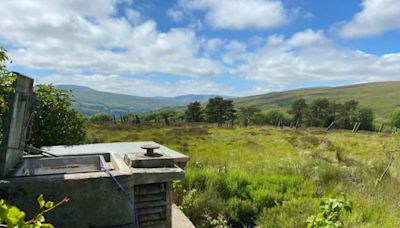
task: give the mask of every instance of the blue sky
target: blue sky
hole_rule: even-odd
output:
[[[214,94],[242,96],[306,87],[331,86],[377,81],[400,80],[400,1],[394,0],[231,0],[179,0],[175,1],[157,0],[108,0],[96,1],[74,0],[57,1],[43,0],[22,1],[2,0],[0,7],[0,44],[5,46],[12,61],[9,68],[35,78],[37,83],[74,84],[105,91],[144,96],[172,96],[188,94]]]

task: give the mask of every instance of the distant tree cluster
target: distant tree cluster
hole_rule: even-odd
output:
[[[358,101],[352,100],[341,102],[330,100],[326,98],[318,98],[311,101],[307,101],[302,98],[293,101],[288,110],[277,108],[266,109],[262,110],[253,106],[245,106],[235,107],[233,101],[220,97],[209,98],[206,104],[195,101],[188,104],[184,112],[174,109],[164,109],[160,111],[149,112],[139,115],[131,113],[125,113],[118,117],[104,113],[95,114],[89,117],[89,120],[93,122],[114,122],[138,124],[143,123],[151,123],[167,125],[185,122],[192,123],[200,122],[217,123],[219,127],[225,125],[234,126],[235,123],[247,128],[248,125],[266,125],[302,127],[318,127],[325,128],[329,126],[342,129],[351,129],[358,124],[358,130],[375,130],[374,121],[375,116],[373,111],[370,107],[359,106]],[[400,128],[400,109],[396,109],[390,116],[388,123],[394,127]]]
[[[233,100],[227,100],[221,97],[213,97],[215,98],[210,98],[204,109],[201,107],[201,103],[197,101],[190,103],[187,107],[185,114],[185,120],[188,122],[201,122],[205,121],[211,123],[217,123],[219,127],[226,123],[233,125],[236,118],[236,111],[233,104]]]
[[[360,123],[360,129],[365,130],[373,130],[374,113],[371,108],[367,107],[358,106],[358,102],[354,100],[350,100],[343,103],[332,101],[325,98],[319,98],[308,103],[303,99],[299,99],[293,102],[288,112],[293,115],[293,120],[305,124],[306,126],[317,127],[327,127],[334,121],[336,127],[346,129],[351,129],[356,122]]]

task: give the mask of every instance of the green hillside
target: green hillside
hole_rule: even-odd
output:
[[[158,110],[162,108],[171,107],[184,106],[193,101],[201,101],[199,102],[207,101],[210,97],[214,97],[216,95],[186,95],[174,97],[146,97],[127,95],[98,91],[87,87],[72,85],[57,85],[58,88],[66,90],[71,90],[75,101],[74,106],[80,112],[88,115],[101,112],[118,115],[127,112],[141,113],[151,111]]]
[[[344,101],[352,99],[360,101],[360,105],[372,107],[378,117],[385,117],[395,108],[400,106],[400,81],[392,81],[390,82],[385,82],[369,83],[338,87],[326,87],[302,89],[280,92],[275,92],[262,95],[244,97],[235,99],[235,104],[239,106],[255,106],[262,109],[265,108],[277,107],[288,108],[295,99],[304,98],[307,100],[312,100],[318,98],[326,98],[338,101]]]

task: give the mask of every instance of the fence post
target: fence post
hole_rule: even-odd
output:
[[[328,127],[326,130],[326,131],[330,131],[335,125],[336,121],[333,121]]]

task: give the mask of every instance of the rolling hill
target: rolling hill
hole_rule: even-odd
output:
[[[275,92],[259,95],[235,98],[229,97],[224,98],[232,98],[236,106],[254,106],[263,109],[275,107],[284,108],[288,108],[295,99],[304,98],[309,101],[318,98],[326,98],[340,102],[346,101],[351,99],[358,100],[360,105],[372,107],[377,116],[384,118],[394,109],[400,106],[400,81],[392,81],[390,82],[380,82],[368,83],[337,87],[324,87],[300,89],[281,92]],[[85,114],[91,114],[100,112],[104,112],[118,115],[124,112],[129,112],[140,113],[162,109],[170,107],[183,110],[184,106],[190,102],[195,101],[206,102],[210,97],[214,97],[217,95],[188,95],[173,97],[144,97],[118,94],[94,90],[86,87],[71,85],[59,85],[58,88],[72,90],[74,100],[76,101],[74,105],[76,109]]]
[[[372,107],[378,117],[386,117],[394,109],[400,106],[400,81],[391,81],[389,82],[379,82],[359,84],[339,87],[328,87],[310,88],[293,90],[281,92],[274,92],[266,94],[253,96],[243,97],[235,99],[235,105],[240,106],[253,106],[261,108],[261,109],[275,107],[288,108],[295,99],[304,98],[307,100],[312,100],[318,98],[326,98],[340,102],[352,99],[359,101],[360,105]]]
[[[75,108],[82,113],[88,115],[101,112],[118,115],[125,112],[143,113],[144,112],[152,111],[168,107],[172,107],[183,106],[193,101],[206,102],[210,97],[214,97],[217,95],[186,95],[174,97],[146,97],[127,95],[105,92],[95,90],[87,87],[72,85],[57,85],[56,88],[72,91],[73,99],[75,100],[74,107]]]

